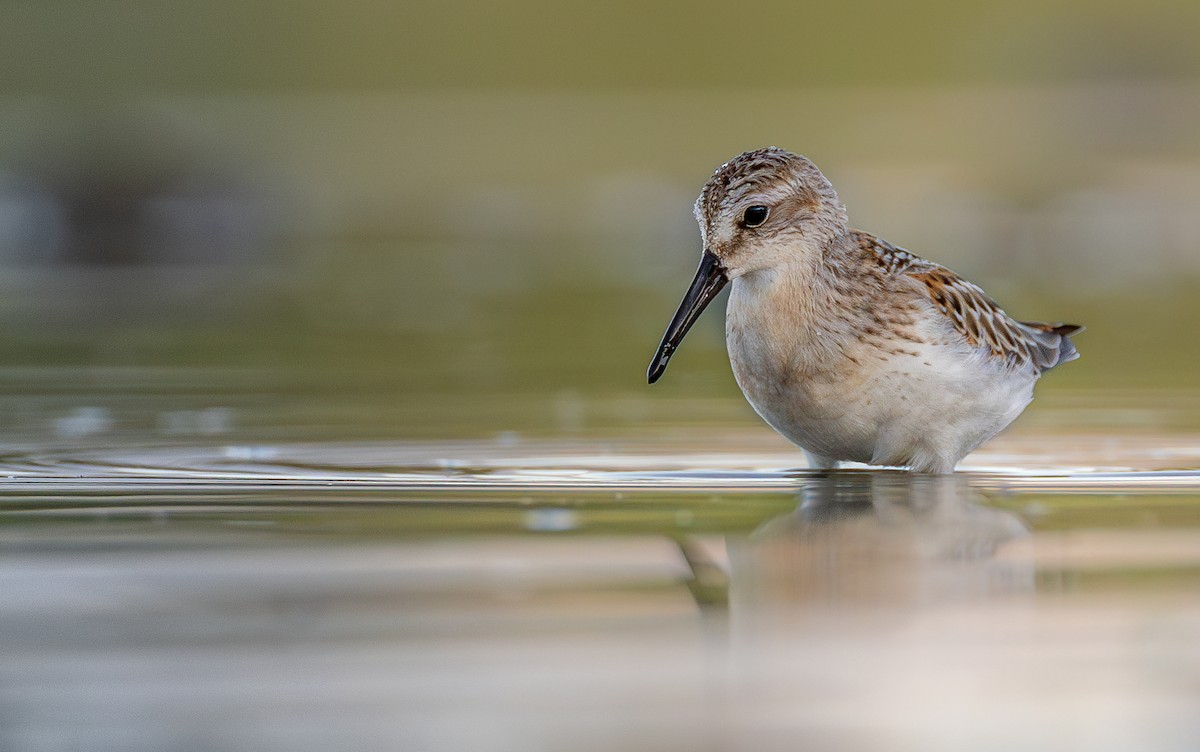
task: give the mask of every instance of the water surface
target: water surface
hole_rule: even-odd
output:
[[[1200,738],[1200,472],[1200,436],[1144,420],[1134,429],[1096,431],[1064,421],[1009,433],[970,458],[954,478],[917,478],[895,470],[808,471],[798,453],[750,423],[553,436],[504,432],[473,440],[333,440],[339,429],[278,430],[247,416],[284,415],[280,402],[230,394],[220,401],[181,394],[123,402],[110,394],[73,399],[43,395],[0,469],[0,747],[15,750],[100,749],[914,749],[1193,749]],[[148,417],[154,411],[153,430],[127,427]]]

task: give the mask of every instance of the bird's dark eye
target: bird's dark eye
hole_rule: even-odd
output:
[[[747,208],[744,213],[742,223],[744,227],[756,227],[763,224],[767,220],[769,213],[768,207],[760,205],[754,205]]]

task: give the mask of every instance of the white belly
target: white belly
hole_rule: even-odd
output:
[[[887,353],[854,341],[845,348],[826,348],[826,358],[806,357],[813,349],[789,348],[777,337],[766,340],[752,329],[730,327],[727,344],[737,383],[758,414],[793,443],[821,458],[908,467],[927,472],[950,472],[960,459],[1011,423],[1030,401],[1036,376],[1031,372],[1014,372],[966,346],[906,344],[901,354]]]

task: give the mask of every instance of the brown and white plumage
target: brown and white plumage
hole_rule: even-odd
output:
[[[1033,367],[1038,373],[1079,357],[1068,336],[1082,330],[1080,326],[1060,323],[1020,322],[1010,317],[979,287],[941,266],[861,231],[852,231],[864,245],[869,246],[887,273],[906,275],[922,283],[939,312],[949,318],[955,328],[972,345],[986,349],[993,357],[1000,358],[1013,367]]]
[[[829,467],[843,460],[906,466],[925,472],[950,472],[961,458],[1009,424],[1032,399],[1032,386],[1043,371],[1079,356],[1069,338],[1080,326],[1015,321],[978,287],[944,268],[869,234],[848,228],[846,213],[832,185],[810,160],[779,149],[769,148],[743,154],[718,169],[702,191],[695,208],[705,248],[698,274],[666,333],[649,375],[653,383],[702,309],[729,280],[733,283],[727,313],[727,342],[736,379],[752,406],[774,428],[805,450],[814,466]]]

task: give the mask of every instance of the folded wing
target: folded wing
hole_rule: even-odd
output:
[[[881,267],[891,274],[904,275],[916,280],[935,307],[969,343],[986,351],[1014,367],[1031,366],[1038,373],[1080,357],[1069,336],[1083,330],[1082,326],[1060,323],[1020,322],[1007,315],[982,289],[945,268],[921,258],[878,238],[870,237],[870,245]]]

